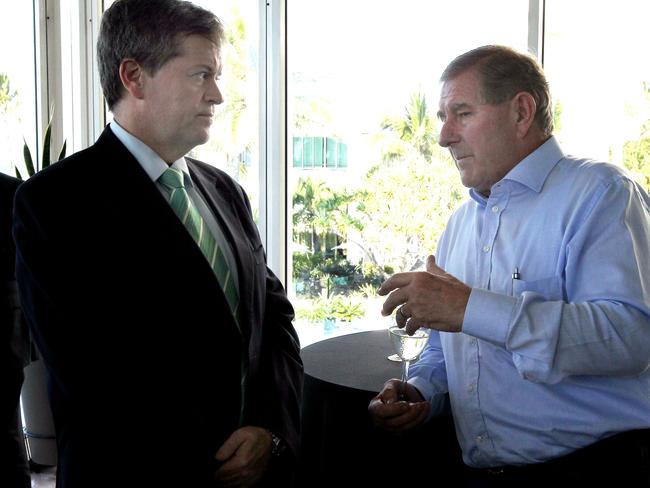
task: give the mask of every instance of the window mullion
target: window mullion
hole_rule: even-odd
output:
[[[529,0],[528,25],[528,50],[535,56],[543,67],[544,61],[544,24],[545,0]]]
[[[260,56],[261,111],[260,118],[260,229],[265,243],[269,267],[287,284],[287,203],[286,112],[286,0],[261,1],[259,6],[263,11],[261,26],[263,32],[261,37]]]

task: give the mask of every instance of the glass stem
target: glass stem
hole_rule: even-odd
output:
[[[401,395],[402,399],[406,399],[406,386],[408,378],[408,374],[409,366],[410,361],[406,360],[402,360],[402,379],[401,377],[402,384],[402,393]]]

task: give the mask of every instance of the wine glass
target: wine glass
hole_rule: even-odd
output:
[[[394,353],[392,354],[387,356],[386,359],[393,362],[401,362],[403,361],[399,354]],[[387,317],[388,321],[387,326],[388,324],[388,328],[396,324],[395,309],[391,315]]]
[[[430,329],[424,328],[420,328],[415,331],[413,335],[408,335],[405,329],[397,326],[391,326],[389,329],[391,339],[398,356],[402,361],[402,375],[401,380],[405,391],[405,387],[408,377],[408,373],[410,362],[417,359],[424,348],[428,341]]]

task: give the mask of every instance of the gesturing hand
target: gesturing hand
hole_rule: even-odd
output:
[[[398,326],[405,327],[407,332],[411,334],[420,327],[424,327],[449,332],[461,332],[466,307],[472,289],[436,265],[434,255],[427,257],[426,271],[397,273],[386,280],[379,289],[378,294],[382,296],[390,294],[384,303],[381,315],[390,315],[395,308],[402,305],[396,316]]]

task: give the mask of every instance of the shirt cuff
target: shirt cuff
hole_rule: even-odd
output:
[[[408,383],[415,387],[426,401],[430,401],[430,408],[427,420],[435,416],[438,416],[445,412],[446,402],[446,392],[441,392],[435,381],[427,381],[423,378],[418,376],[408,379]]]
[[[480,339],[486,340],[503,347],[505,347],[506,340],[510,326],[510,322],[517,302],[517,298],[481,289],[473,288],[468,302],[462,326],[462,332]]]

